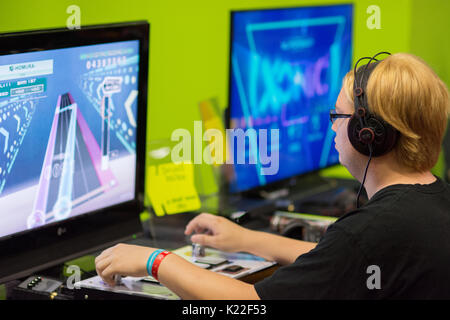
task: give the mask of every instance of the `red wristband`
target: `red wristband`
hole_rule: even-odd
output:
[[[152,275],[157,281],[158,279],[157,277],[159,266],[161,262],[167,255],[171,253],[172,252],[166,251],[162,251],[164,252],[159,253],[152,265]]]

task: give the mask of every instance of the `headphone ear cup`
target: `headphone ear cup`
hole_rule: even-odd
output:
[[[384,132],[382,136],[381,134],[378,138],[377,135],[375,139],[375,143],[377,150],[378,148],[377,153],[375,156],[380,156],[385,154],[392,150],[395,146],[396,143],[398,139],[398,134],[399,134],[397,130],[387,123],[381,120],[381,125],[383,126]]]
[[[373,147],[381,146],[380,147],[380,149],[386,149],[383,147],[385,143],[384,142],[386,135],[385,122],[380,120],[375,117],[371,116],[367,121],[367,127],[370,128],[373,133]]]
[[[370,152],[368,145],[370,140],[372,147],[372,156],[375,157],[383,155],[392,150],[395,145],[397,140],[398,132],[390,125],[384,121],[371,115],[367,121],[367,127],[361,127],[361,123],[358,116],[353,115],[349,121],[347,130],[349,139],[353,147],[359,152],[364,155],[369,156]],[[372,134],[373,138],[366,138],[369,132]],[[363,135],[365,138],[362,139]]]
[[[359,152],[363,154],[368,156],[370,153],[368,146],[368,145],[361,142],[360,137],[360,132],[362,128],[359,117],[355,114],[353,114],[348,123],[347,131],[349,140],[353,147]]]
[[[371,127],[363,127],[359,132],[359,139],[362,143],[366,145],[373,144],[373,143],[375,139],[375,134]]]
[[[373,147],[373,156],[380,156],[385,154],[392,150],[395,145],[397,138],[398,132],[393,127],[383,120],[372,115],[367,121],[368,126],[372,129],[375,135],[374,140],[372,145]]]

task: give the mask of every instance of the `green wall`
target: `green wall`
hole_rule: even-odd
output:
[[[139,0],[117,1],[95,0],[83,1],[67,0],[47,1],[22,0],[2,3],[0,15],[0,32],[56,27],[64,27],[68,16],[65,9],[70,5],[75,4],[81,8],[81,24],[85,25],[135,20],[148,20],[151,24],[149,114],[149,137],[153,139],[168,138],[174,129],[182,127],[193,129],[192,119],[201,119],[198,110],[198,101],[217,95],[222,107],[227,105],[229,37],[229,10],[234,9],[260,8],[339,3],[352,3],[352,1],[343,1],[319,0],[313,1],[261,0],[253,1],[219,0],[171,1]],[[410,29],[410,0],[368,0],[355,1],[355,57],[365,54],[370,54],[378,50],[404,51],[409,49]],[[369,30],[366,26],[367,13],[366,8],[372,4],[380,5],[382,30]]]
[[[151,25],[148,130],[148,140],[168,139],[175,128],[186,128],[193,131],[193,120],[200,120],[197,102],[212,97],[217,97],[221,107],[225,108],[228,102],[229,11],[235,9],[262,8],[342,3],[355,3],[354,40],[354,58],[364,55],[370,55],[382,50],[393,52],[405,51],[417,53],[427,60],[448,83],[449,77],[449,48],[446,33],[449,29],[446,13],[450,12],[450,0],[366,0],[344,1],[322,0],[311,1],[291,0],[198,0],[191,1],[173,0],[129,0],[125,1],[97,0],[62,0],[48,1],[21,0],[19,1],[2,1],[0,12],[0,32],[17,31],[43,28],[64,27],[69,16],[66,12],[67,6],[75,4],[81,8],[81,25],[85,25],[140,20],[148,20]],[[381,12],[381,29],[368,30],[366,24],[369,14],[365,12],[369,5],[379,5]],[[446,52],[441,52],[440,34],[445,35],[447,40]],[[211,178],[208,167],[201,166],[202,177],[207,180]],[[438,32],[433,36],[427,31],[431,28]],[[445,30],[437,30],[436,23]]]
[[[450,1],[446,0],[412,0],[411,29],[411,44],[410,48],[411,52],[421,57],[429,63],[430,65],[445,82],[450,88],[450,37],[448,33],[450,30],[450,21],[449,17],[450,9]]]

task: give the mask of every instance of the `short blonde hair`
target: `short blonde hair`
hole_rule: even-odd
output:
[[[398,53],[388,57],[379,63],[370,76],[366,88],[369,110],[374,114],[383,119],[400,132],[399,140],[393,150],[399,163],[416,171],[423,172],[431,169],[437,163],[450,111],[449,93],[445,84],[425,62],[412,54]],[[354,75],[353,69],[345,77],[343,81],[343,87],[348,99],[353,103],[353,89]]]

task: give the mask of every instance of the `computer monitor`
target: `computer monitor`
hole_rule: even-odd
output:
[[[125,238],[141,231],[139,216],[143,208],[148,69],[149,25],[146,21],[120,24],[83,27],[79,30],[57,29],[0,35],[0,282],[4,282],[59,263]]]
[[[333,108],[341,87],[343,77],[351,69],[352,53],[352,5],[333,5],[290,8],[238,11],[231,12],[230,78],[229,89],[229,109],[227,113],[228,128],[246,130],[253,129],[256,133],[256,138],[249,134],[245,144],[245,150],[238,150],[238,142],[230,150],[234,156],[234,178],[228,182],[228,192],[235,193],[259,190],[273,186],[338,163],[338,154],[334,147],[334,136],[329,119],[329,110]],[[261,155],[255,146],[259,146],[261,129],[266,129],[268,155],[277,156],[278,164],[261,162]],[[245,151],[246,160],[244,164],[235,158]],[[263,169],[269,165],[279,167],[268,171],[271,174],[265,174]],[[270,134],[272,129],[278,132],[278,136]]]

